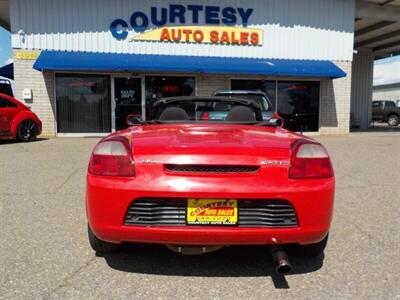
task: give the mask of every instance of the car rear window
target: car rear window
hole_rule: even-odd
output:
[[[256,112],[253,106],[231,101],[228,98],[227,101],[180,101],[175,102],[164,105],[158,108],[154,119],[164,122],[172,122],[176,121],[183,122],[224,122],[241,123],[256,122],[258,117]]]
[[[216,96],[220,97],[239,98],[252,100],[259,104],[261,107],[262,111],[272,111],[272,106],[268,101],[265,96],[258,94],[228,94],[220,93],[222,94],[217,93]]]
[[[0,108],[14,107],[18,106],[16,104],[12,102],[0,97]]]
[[[385,101],[385,106],[388,107],[395,107],[395,105],[396,107],[395,102],[391,101]]]
[[[11,85],[8,81],[0,79],[0,93],[8,95],[12,97],[13,97],[13,93]]]

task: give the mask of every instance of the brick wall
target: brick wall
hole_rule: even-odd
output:
[[[197,95],[200,96],[209,96],[214,92],[219,89],[229,89],[230,85],[230,80],[228,76],[220,75],[208,75],[202,74],[197,76]]]
[[[336,61],[335,64],[343,70],[348,75],[345,77],[332,80],[330,79],[322,79],[320,86],[320,94],[321,98],[320,103],[320,134],[349,134],[350,112],[351,79],[352,66],[351,61]]]
[[[14,92],[17,99],[24,103],[32,109],[32,111],[36,113],[42,122],[42,136],[55,136],[55,107],[54,94],[54,72],[44,72],[44,73],[37,71],[32,68],[34,60],[23,60],[15,58],[15,54],[19,50],[14,50]],[[31,89],[33,97],[32,100],[26,101],[23,100],[22,93],[25,88]]]

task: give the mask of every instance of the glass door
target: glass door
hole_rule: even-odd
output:
[[[115,77],[114,80],[115,121],[115,129],[120,130],[128,127],[127,122],[127,116],[131,114],[137,115],[141,117],[143,116],[142,107],[142,82],[141,78],[133,77]]]
[[[320,86],[319,82],[313,81],[278,81],[278,113],[284,120],[284,128],[294,131],[319,131],[319,101]]]

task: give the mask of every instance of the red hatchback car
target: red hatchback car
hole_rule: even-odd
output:
[[[42,124],[36,114],[31,111],[28,107],[14,98],[5,94],[0,94],[0,139],[17,139],[25,142],[30,141],[36,138],[41,132],[42,128]]]
[[[276,126],[276,120],[263,120],[261,108],[250,100],[219,97],[176,97],[158,100],[154,105],[153,118],[102,139],[94,148],[88,167],[86,201],[90,245],[95,251],[104,252],[117,251],[123,242],[136,242],[165,244],[170,249],[183,254],[199,254],[213,251],[227,245],[269,245],[276,262],[278,272],[285,273],[291,269],[284,246],[294,244],[305,253],[314,256],[323,252],[327,242],[333,209],[335,180],[329,155],[324,147],[310,138],[289,131]],[[206,112],[211,112],[222,103],[230,109],[224,119],[208,121],[200,117]]]

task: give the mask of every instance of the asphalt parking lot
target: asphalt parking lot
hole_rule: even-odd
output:
[[[203,256],[194,257],[180,256],[171,252],[162,246],[132,245],[119,254],[98,258],[90,248],[87,239],[84,201],[85,173],[90,152],[97,139],[93,138],[71,139],[67,138],[45,139],[26,144],[11,142],[0,142],[0,210],[1,214],[0,269],[0,298],[7,299],[69,298],[80,299],[158,299],[169,298],[280,299],[327,299],[331,298],[350,299],[400,299],[400,132],[389,133],[358,134],[336,137],[317,137],[329,150],[333,159],[337,178],[337,188],[334,220],[327,249],[324,257],[306,260],[294,254],[289,254],[295,271],[284,277],[276,276],[272,271],[272,262],[268,252],[264,247],[230,247],[218,252]]]

